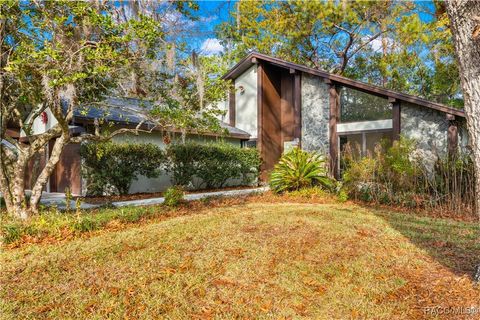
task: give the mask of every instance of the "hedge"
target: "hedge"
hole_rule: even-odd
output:
[[[172,184],[189,188],[221,188],[230,180],[239,179],[243,185],[249,185],[258,180],[261,162],[258,151],[250,148],[242,148],[226,143],[213,143],[203,144],[191,142],[184,144],[170,144],[165,151],[153,144],[140,144],[107,142],[105,143],[87,143],[82,145],[80,152],[83,160],[82,173],[87,181],[87,195],[127,194],[132,183],[140,174],[152,179],[158,177],[163,170],[172,175]]]
[[[121,143],[105,142],[107,143],[87,143],[82,145],[80,151],[83,160],[82,173],[87,181],[87,195],[122,194],[127,194],[132,182],[137,179],[137,175],[143,175],[149,178],[159,177],[160,171],[165,162],[165,152],[159,147],[151,143],[145,144]]]
[[[173,144],[168,146],[167,151],[167,171],[172,174],[172,182],[176,185],[191,187],[219,188],[225,186],[228,180],[233,179],[241,179],[242,185],[248,185],[256,181],[259,177],[261,161],[258,150],[249,148],[239,148],[231,144],[225,143],[213,143],[203,144],[191,142],[184,144]]]

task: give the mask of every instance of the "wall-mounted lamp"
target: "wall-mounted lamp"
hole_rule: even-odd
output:
[[[243,86],[239,86],[238,89],[241,95],[242,93],[242,96],[245,92],[245,88]]]

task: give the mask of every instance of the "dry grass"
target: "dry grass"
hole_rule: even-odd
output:
[[[470,262],[480,255],[479,228],[476,224],[411,216],[349,205],[329,204],[269,203],[261,202],[202,210],[200,215],[183,216],[124,229],[99,233],[89,238],[81,238],[53,244],[31,245],[2,252],[0,273],[1,289],[0,305],[2,318],[75,318],[79,319],[118,318],[226,319],[237,318],[396,319],[428,318],[422,308],[435,306],[452,307],[480,306],[480,291],[465,274],[471,269]],[[466,318],[465,314],[450,316],[455,319]],[[458,257],[464,258],[467,264],[462,264]],[[480,312],[471,318],[479,319]]]

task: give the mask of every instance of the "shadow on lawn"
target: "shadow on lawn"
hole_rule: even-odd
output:
[[[426,251],[429,255],[456,274],[460,276],[467,275],[472,278],[474,273],[475,265],[480,264],[480,224],[473,222],[461,222],[448,219],[439,219],[426,217],[422,217],[412,214],[397,213],[393,212],[369,208],[374,214],[382,218],[386,221],[395,229],[400,232],[409,239],[413,244]]]

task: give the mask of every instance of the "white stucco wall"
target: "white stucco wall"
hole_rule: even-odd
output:
[[[157,178],[148,178],[144,176],[139,176],[137,180],[133,181],[133,182],[128,193],[144,193],[159,192],[163,191],[172,185],[170,175],[163,171],[162,174]],[[163,136],[161,132],[153,132],[151,133],[141,133],[137,136],[132,134],[124,134],[115,136],[112,140],[118,143],[124,142],[137,143],[151,143],[159,146],[164,149],[166,146],[163,141]],[[212,137],[192,135],[187,138],[189,141],[204,142],[213,142],[218,138]],[[240,146],[240,139],[224,138],[222,141],[234,144]]]
[[[257,65],[253,65],[235,80],[235,107],[236,111],[235,118],[235,126],[247,132],[251,135],[251,139],[257,138],[257,69]],[[242,94],[241,89],[242,86],[244,90]]]
[[[207,107],[207,108],[220,110],[224,112],[223,114],[217,116],[217,120],[218,119],[223,122],[228,123],[229,123],[229,112],[228,108],[229,102],[227,98],[226,100],[220,101],[214,105],[210,104]]]
[[[34,119],[32,126],[32,135],[42,134],[43,133],[54,127],[58,122],[52,113],[49,107],[44,111],[47,115],[48,120],[46,124],[42,122],[42,117],[40,116]],[[25,132],[21,129],[20,135],[21,137],[25,137],[26,136]],[[30,121],[31,116],[27,117],[27,121]]]

